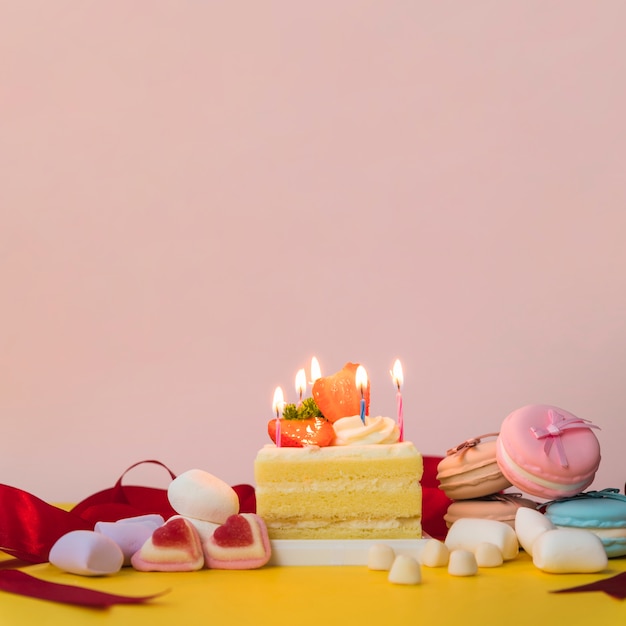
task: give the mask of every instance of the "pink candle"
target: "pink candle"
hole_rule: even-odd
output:
[[[275,421],[276,429],[275,442],[277,447],[281,447],[281,428],[280,419],[282,414],[282,410],[284,405],[284,398],[282,389],[280,386],[275,389],[273,403],[273,410],[276,416]]]
[[[403,404],[402,395],[399,387],[396,394],[397,406],[397,417],[400,434],[399,432],[399,441],[404,441],[403,414]]]
[[[396,398],[397,406],[397,420],[399,431],[399,441],[404,441],[403,408],[403,402],[401,390],[401,387],[403,383],[403,373],[400,361],[396,358],[391,373],[392,379],[394,384],[397,388]]]

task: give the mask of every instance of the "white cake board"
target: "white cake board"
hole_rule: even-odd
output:
[[[396,554],[405,554],[418,558],[419,554],[428,538],[422,539],[399,539],[387,540],[383,539],[371,540],[271,540],[272,554],[269,564],[277,566],[326,566],[367,565],[369,551],[372,546],[378,544],[384,544],[393,548]]]

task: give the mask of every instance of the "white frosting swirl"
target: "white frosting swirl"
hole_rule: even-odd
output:
[[[395,443],[399,441],[399,429],[395,421],[391,418],[382,416],[374,417],[365,416],[365,423],[363,423],[359,415],[341,418],[333,423],[336,436],[333,446],[350,445],[387,444]]]

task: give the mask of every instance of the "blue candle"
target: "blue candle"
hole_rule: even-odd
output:
[[[361,392],[360,413],[360,417],[363,424],[365,424],[365,403],[364,392],[367,387],[367,374],[364,367],[362,365],[358,365],[355,375],[355,381],[357,389]]]

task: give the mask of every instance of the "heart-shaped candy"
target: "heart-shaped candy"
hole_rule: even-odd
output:
[[[204,542],[205,560],[207,567],[217,569],[249,569],[261,567],[267,563],[271,556],[271,546],[266,526],[262,518],[255,514],[249,513],[243,513],[229,517],[224,524],[216,529],[211,537]]]
[[[131,558],[131,563],[134,568],[141,571],[188,571],[201,569],[204,564],[204,559],[201,541],[197,531],[193,525],[184,518],[170,518],[163,526],[156,529],[151,536]]]
[[[216,544],[223,547],[237,547],[249,545],[253,543],[253,536],[249,521],[242,515],[233,515],[226,519],[225,523],[217,528],[213,534],[213,538]]]
[[[183,518],[175,518],[170,520],[165,524],[153,531],[152,536],[152,544],[156,547],[186,547],[193,544],[193,540],[192,531],[190,527]]]

